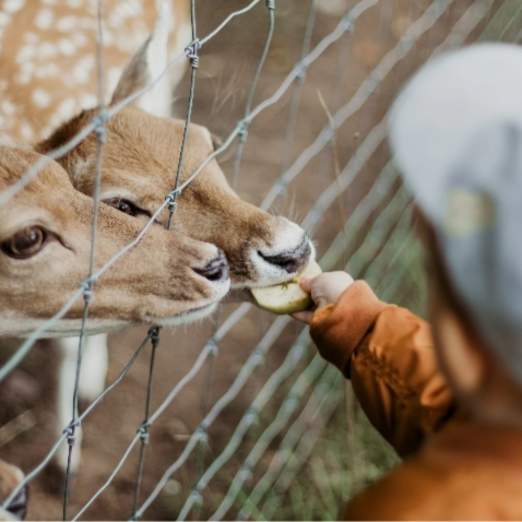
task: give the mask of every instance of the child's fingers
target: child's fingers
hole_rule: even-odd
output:
[[[309,311],[305,311],[301,312],[297,312],[293,314],[291,314],[294,319],[298,320],[307,324],[311,324],[312,319],[313,315],[313,312]]]
[[[299,280],[299,284],[300,286],[305,292],[310,293],[311,291],[311,286],[313,279],[314,278],[303,277]]]

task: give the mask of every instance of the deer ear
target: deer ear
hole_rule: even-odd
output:
[[[168,42],[172,17],[170,0],[157,0],[157,16],[155,28],[127,65],[122,74],[112,96],[111,105],[114,105],[144,88],[152,81],[165,71],[168,63]],[[167,73],[158,83],[136,100],[135,105],[147,112],[159,116],[170,116],[171,86]]]

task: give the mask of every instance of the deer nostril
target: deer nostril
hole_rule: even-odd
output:
[[[210,281],[215,282],[221,281],[227,279],[229,274],[228,264],[226,258],[222,252],[220,251],[216,257],[208,263],[205,267],[201,268],[193,268],[194,271],[205,278]]]
[[[311,252],[311,247],[308,238],[305,238],[303,242],[298,247],[292,251],[274,255],[266,255],[259,251],[258,254],[267,262],[277,266],[289,273],[295,273],[307,262]]]

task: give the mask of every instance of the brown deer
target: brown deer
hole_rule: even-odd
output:
[[[26,336],[57,312],[80,286],[88,274],[91,243],[91,221],[94,200],[74,189],[66,172],[56,162],[50,162],[37,176],[0,209],[0,336]],[[229,290],[228,269],[222,252],[212,244],[200,242],[181,234],[171,234],[160,227],[153,227],[139,243],[101,274],[95,284],[95,297],[90,305],[87,333],[106,332],[130,323],[154,323],[171,325],[210,310]],[[96,247],[96,266],[101,267],[138,235],[142,227],[140,222],[106,205],[99,205]],[[11,185],[40,157],[36,152],[0,145],[0,192]],[[45,333],[46,337],[74,335],[79,332],[83,307],[82,299],[77,299],[64,316]]]
[[[0,336],[25,336],[55,314],[69,297],[78,289],[88,273],[93,200],[74,189],[66,172],[56,162],[50,162],[37,177],[24,187],[6,204],[0,207]],[[180,234],[171,234],[159,227],[154,227],[138,244],[95,280],[96,294],[89,308],[89,318],[86,325],[86,332],[106,331],[132,323],[151,323],[168,325],[190,321],[210,313],[229,288],[228,269],[223,253],[213,245],[197,241]],[[141,226],[138,221],[106,205],[101,205],[98,211],[96,265],[100,267],[140,233]],[[0,192],[14,184],[40,156],[33,151],[0,146]],[[43,336],[73,335],[79,333],[83,304],[79,295],[69,310]],[[6,498],[24,476],[20,470],[0,460],[0,501]],[[9,504],[12,515],[23,515],[26,502],[25,489]],[[0,511],[0,519],[11,519],[9,513]]]
[[[301,228],[283,217],[275,217],[240,199],[231,188],[217,162],[213,161],[179,197],[173,226],[197,239],[212,242],[224,251],[229,263],[233,289],[242,289],[279,283],[289,280],[305,266],[314,255],[313,247]],[[166,89],[161,85],[139,98],[134,106],[122,110],[107,122],[107,142],[104,148],[101,194],[102,200],[141,221],[146,220],[161,204],[173,186],[184,124],[182,120],[170,118],[172,80]],[[105,64],[113,71],[120,65],[122,73],[109,101],[113,105],[138,90],[163,70],[167,62],[167,45],[169,26],[162,15],[151,36],[128,63],[124,71],[125,60],[111,59],[109,51],[105,50]],[[59,161],[65,167],[75,188],[91,195],[95,178],[94,162],[95,137],[91,136]],[[81,395],[89,399],[96,395],[104,385],[107,361],[106,338],[95,336],[87,342],[85,365],[96,369],[82,385]],[[211,135],[206,128],[191,124],[181,175],[182,183],[213,150]],[[99,111],[91,107],[68,120],[36,147],[44,153],[62,144],[86,125]],[[174,18],[175,34],[180,34],[179,26],[188,27],[188,9],[183,12],[179,10]],[[93,77],[90,82],[76,87],[76,96],[79,100],[96,90]],[[63,340],[64,366],[74,367],[74,360],[66,361],[73,353],[67,345],[77,346],[77,340]],[[47,112],[42,114],[32,103],[30,109],[32,121],[45,121]],[[65,389],[71,382],[70,371],[63,370],[60,375]],[[47,124],[37,128],[35,137],[39,137],[49,129]],[[166,224],[167,211],[158,218],[158,226]],[[143,10],[153,9],[152,2],[143,3]],[[63,82],[59,82],[53,88],[59,93]],[[180,51],[174,44],[170,51]]]

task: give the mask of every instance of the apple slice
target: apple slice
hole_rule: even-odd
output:
[[[313,305],[310,295],[301,288],[298,281],[303,277],[312,278],[317,276],[323,272],[320,267],[315,261],[311,261],[307,266],[299,275],[289,282],[273,286],[251,289],[251,292],[257,305],[261,308],[277,314],[289,314],[309,309]]]

